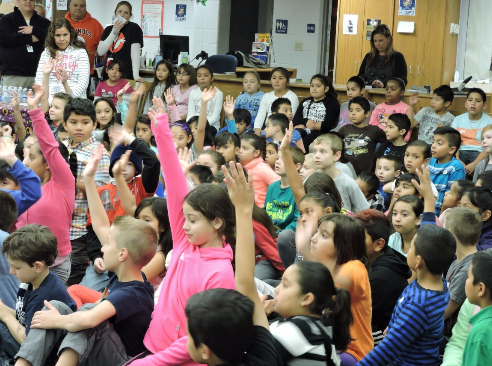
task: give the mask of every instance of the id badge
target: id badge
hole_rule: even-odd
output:
[[[27,51],[31,53],[33,52],[33,48],[32,45],[27,45]]]

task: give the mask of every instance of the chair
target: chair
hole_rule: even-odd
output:
[[[237,66],[238,62],[236,57],[231,55],[212,55],[205,61],[205,65],[212,67],[214,73],[222,74],[227,73],[235,73]]]
[[[146,98],[147,98],[149,89],[152,83],[151,81],[144,81],[143,83],[145,87],[145,90],[138,104],[137,112],[137,116],[142,115],[145,104]],[[126,79],[130,84],[135,91],[136,88],[137,81],[129,79]]]

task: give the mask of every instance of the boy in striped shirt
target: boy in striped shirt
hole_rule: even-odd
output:
[[[444,313],[449,301],[449,295],[446,284],[442,276],[453,260],[456,247],[454,236],[446,229],[430,224],[424,224],[418,230],[411,243],[407,258],[407,262],[410,268],[417,273],[417,278],[405,289],[397,302],[383,341],[378,345],[357,364],[361,366],[389,365],[408,366],[439,366],[442,362],[439,353],[439,345],[442,340],[444,321]],[[432,199],[432,190],[429,195]]]

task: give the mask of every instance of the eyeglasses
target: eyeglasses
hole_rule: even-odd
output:
[[[186,73],[178,73],[175,75],[180,76],[189,76],[189,74],[185,72]]]

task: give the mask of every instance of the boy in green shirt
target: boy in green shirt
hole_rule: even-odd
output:
[[[465,287],[467,297],[471,303],[479,306],[481,310],[470,318],[471,329],[466,342],[463,355],[462,366],[466,366],[487,365],[492,359],[492,272],[490,270],[492,267],[492,256],[482,252],[473,255],[473,258],[468,270],[468,276]]]

